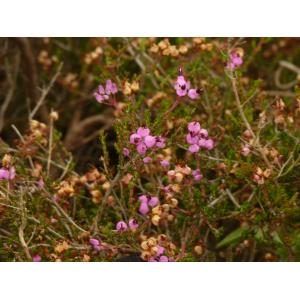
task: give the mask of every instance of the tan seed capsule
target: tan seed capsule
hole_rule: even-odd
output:
[[[198,245],[194,247],[194,250],[197,255],[202,255],[204,251],[203,252],[203,247],[200,245]]]
[[[148,245],[147,241],[143,241],[141,244],[141,248],[144,250],[148,250],[149,249],[149,245]]]
[[[159,215],[154,215],[151,220],[153,225],[158,226],[161,218],[160,217]]]
[[[107,180],[102,186],[102,188],[106,191],[110,188],[110,184]]]
[[[173,221],[175,217],[171,214],[170,213],[167,217],[167,219],[170,223],[171,222]]]
[[[155,238],[151,237],[152,238],[149,238],[147,242],[149,247],[152,247],[157,245],[157,240]]]
[[[184,177],[182,173],[177,173],[176,172],[175,177],[176,182],[180,183],[180,181],[181,183]]]
[[[171,207],[167,204],[163,204],[162,207],[164,212],[169,212],[170,208]]]
[[[178,204],[178,200],[175,198],[171,198],[170,203],[173,208],[177,207]]]

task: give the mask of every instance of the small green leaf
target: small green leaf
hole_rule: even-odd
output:
[[[223,240],[218,243],[216,247],[219,248],[220,248],[227,245],[235,242],[239,240],[248,230],[248,228],[242,227],[244,228],[239,228],[227,235]]]

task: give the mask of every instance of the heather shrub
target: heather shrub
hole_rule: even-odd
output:
[[[5,261],[160,261],[296,261],[300,259],[299,200],[300,140],[299,47],[294,39],[149,38],[121,38],[3,40],[1,46],[6,48],[1,93],[6,98],[1,107],[0,227],[0,260]]]

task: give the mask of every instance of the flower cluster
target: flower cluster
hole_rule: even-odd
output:
[[[92,238],[89,240],[90,245],[92,246],[94,250],[99,251],[102,249],[101,244],[101,243],[98,239]]]
[[[206,129],[201,128],[199,123],[197,122],[192,122],[188,124],[188,129],[189,133],[187,134],[186,139],[187,143],[190,144],[188,151],[195,154],[197,152],[202,148],[209,150],[210,150],[214,147],[214,143],[212,139],[208,138],[208,133]]]
[[[242,48],[238,48],[236,49],[230,53],[229,57],[229,61],[227,65],[227,67],[229,70],[233,70],[242,65],[243,63],[243,53],[244,53]]]
[[[269,178],[271,174],[271,170],[269,169],[265,169],[264,171],[259,167],[257,167],[253,176],[253,180],[259,185],[260,185],[264,184],[265,180]]]
[[[173,261],[173,258],[168,256],[173,256],[175,253],[176,246],[172,243],[169,240],[166,235],[162,234],[160,234],[157,238],[153,237],[148,238],[144,236],[141,245],[142,251],[141,256],[143,260],[151,262],[166,262]]]
[[[128,228],[133,231],[135,231],[139,226],[136,220],[132,218],[130,220],[129,218],[128,226],[125,221],[120,221],[116,224],[116,228],[117,232],[124,232],[128,230]]]
[[[103,85],[99,85],[98,87],[98,91],[94,93],[94,95],[96,99],[99,103],[101,103],[110,98],[110,95],[112,95],[116,94],[118,90],[116,84],[111,81],[112,80],[108,80],[107,79],[105,89]]]
[[[180,69],[180,74],[177,78],[176,82],[174,86],[177,94],[179,97],[183,97],[187,95],[188,95],[189,98],[193,100],[199,98],[200,92],[200,90],[199,89],[191,88],[191,86],[190,82],[185,80],[184,75],[183,77],[182,72]]]
[[[139,199],[141,203],[139,208],[139,212],[143,215],[144,215],[148,214],[149,210],[149,206],[151,207],[155,207],[159,204],[159,200],[158,197],[154,196],[145,195],[141,195],[139,198]]]
[[[144,155],[147,151],[149,149],[155,147],[160,148],[164,148],[165,146],[165,138],[160,136],[153,136],[150,134],[150,130],[146,127],[139,127],[136,133],[131,134],[130,137],[130,143],[136,145],[136,149],[139,154]],[[124,150],[123,148],[123,152],[124,154]]]

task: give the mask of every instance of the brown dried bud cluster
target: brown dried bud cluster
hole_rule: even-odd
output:
[[[191,168],[187,166],[187,165],[183,167],[178,165],[177,165],[174,170],[169,170],[167,174],[168,176],[169,182],[174,182],[181,183],[185,177],[191,174],[192,172]]]
[[[159,222],[170,222],[174,220],[174,216],[171,214],[170,209],[171,208],[169,204],[165,203],[166,204],[159,205],[153,208],[152,207],[151,216],[151,220],[153,225],[157,226],[161,223]]]
[[[73,73],[68,73],[63,79],[62,77],[61,84],[70,90],[74,90],[75,89],[79,86],[79,82],[77,78],[78,76],[77,74]]]
[[[213,49],[213,44],[211,43],[207,43],[205,42],[205,38],[201,37],[195,37],[197,38],[193,38],[193,42],[195,46],[199,47],[201,50],[206,51],[212,51]]]
[[[164,255],[173,256],[175,255],[176,246],[172,243],[171,243],[169,238],[165,235],[161,234],[156,237],[152,237],[148,238],[144,235],[141,243],[141,247],[142,251],[141,254],[141,258],[146,261],[147,261],[152,257],[154,257],[158,255],[162,247],[164,248]]]
[[[156,54],[161,54],[165,56],[179,57],[177,56],[182,55],[183,55],[187,53],[189,49],[188,46],[189,45],[182,45],[178,46],[174,45],[171,45],[168,39],[163,39],[165,40],[162,40],[157,44],[154,43],[150,48],[150,52]]]
[[[269,178],[271,174],[271,170],[269,169],[264,170],[264,171],[259,167],[257,167],[255,172],[253,176],[253,179],[256,183],[260,185],[264,184],[265,180],[265,179]]]
[[[139,83],[138,81],[134,81],[131,83],[127,81],[125,81],[124,85],[123,83],[123,88],[122,90],[124,95],[127,96],[131,95],[133,93],[137,92],[139,89]]]
[[[103,52],[103,49],[99,46],[97,47],[92,51],[86,54],[84,58],[84,63],[88,65],[92,64],[94,62],[100,57]]]

